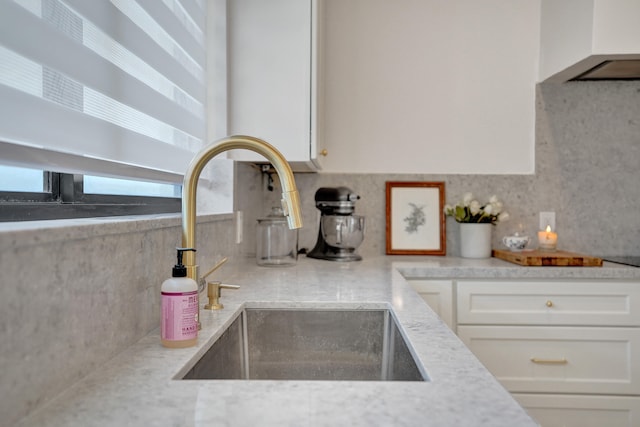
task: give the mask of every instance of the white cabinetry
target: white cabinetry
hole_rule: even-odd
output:
[[[228,71],[229,93],[228,130],[230,134],[249,135],[264,139],[279,149],[295,170],[310,171],[319,169],[321,165],[317,147],[319,99],[317,90],[319,49],[318,44],[318,2],[314,0],[229,0],[228,5]],[[233,160],[266,162],[264,158],[252,152],[239,150],[228,153]]]
[[[449,280],[409,280],[409,283],[429,306],[446,323],[449,328],[455,332],[455,322],[453,292],[453,283]]]
[[[613,396],[607,396],[605,400],[602,396],[547,394],[528,394],[518,393],[513,396],[542,427],[594,427],[635,426],[640,416],[640,410],[637,397]]]
[[[457,331],[460,338],[514,396],[544,426],[588,426],[593,425],[622,426],[640,425],[640,283],[613,281],[494,281],[468,280],[457,282]]]

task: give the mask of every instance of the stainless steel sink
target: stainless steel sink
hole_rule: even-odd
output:
[[[387,309],[284,309],[246,308],[242,312],[186,374],[182,379],[189,380],[205,379],[296,380],[361,380],[384,381],[429,381],[426,373],[415,360],[392,312]]]

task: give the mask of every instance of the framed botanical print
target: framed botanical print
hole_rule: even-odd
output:
[[[446,255],[446,240],[444,206],[444,182],[386,182],[386,253],[392,255]]]

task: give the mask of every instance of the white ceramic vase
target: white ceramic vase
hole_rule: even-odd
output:
[[[491,248],[492,224],[488,223],[460,223],[460,244],[461,256],[464,258],[487,258],[491,257]]]

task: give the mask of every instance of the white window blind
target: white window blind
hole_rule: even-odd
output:
[[[38,168],[66,172],[180,182],[194,153],[202,147],[206,134],[206,0],[0,0],[0,164]]]

